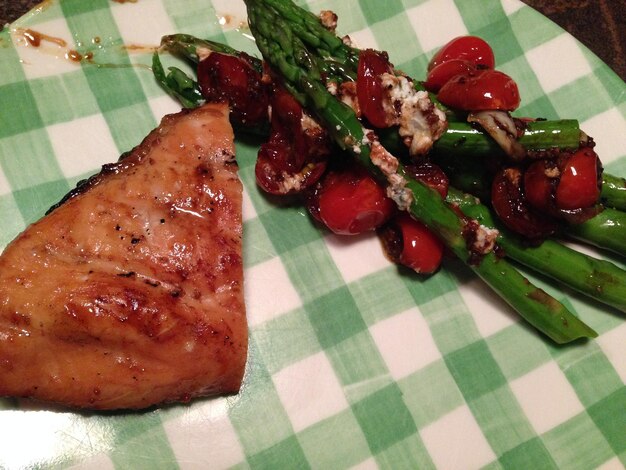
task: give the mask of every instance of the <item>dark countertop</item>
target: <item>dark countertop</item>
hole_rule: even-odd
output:
[[[584,44],[597,55],[626,82],[626,0],[522,0],[526,3],[554,21]],[[0,25],[11,22],[40,2],[40,0],[0,0]]]

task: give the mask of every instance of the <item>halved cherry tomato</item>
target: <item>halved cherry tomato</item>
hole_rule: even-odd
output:
[[[302,126],[303,109],[299,102],[288,92],[281,88],[274,91],[271,98],[271,109],[272,109],[270,142],[281,142],[285,148],[289,148],[289,158],[285,161],[286,165],[282,170],[289,171],[296,171],[300,169],[304,163],[307,153],[308,148],[306,136],[303,131]]]
[[[235,122],[243,124],[256,124],[267,121],[269,98],[267,87],[261,82],[261,74],[254,69],[245,59],[245,53],[240,57],[232,55],[217,53],[213,52],[198,64],[197,70],[198,82],[203,96],[210,102],[228,102],[231,109],[231,117]]]
[[[382,81],[380,77],[383,73],[392,73],[392,68],[386,53],[377,51],[370,49],[360,51],[359,58],[356,86],[359,105],[363,116],[375,127],[383,128],[388,127],[386,115],[383,105],[383,96]]]
[[[524,173],[524,191],[526,198],[531,205],[551,215],[565,219],[572,223],[578,223],[593,215],[593,211],[588,213],[584,211],[596,205],[600,197],[601,189],[601,165],[597,155],[590,147],[584,147],[571,154],[566,152],[554,160],[539,160],[532,163]],[[577,219],[572,219],[572,211],[578,211],[584,210]]]
[[[529,203],[534,207],[544,212],[548,213],[552,212],[554,200],[554,189],[558,181],[558,176],[559,172],[554,161],[541,159],[534,162],[524,171],[524,193]]]
[[[514,80],[506,74],[497,70],[489,69],[454,77],[442,86],[437,96],[440,101],[450,107],[466,111],[493,110],[501,110],[512,111],[520,105],[520,96],[518,88]]]
[[[493,69],[495,65],[495,60],[493,50],[486,41],[479,37],[475,36],[461,36],[453,39],[443,46],[433,57],[429,63],[428,67],[428,71],[430,71],[440,64],[455,59],[460,59],[472,63],[479,68],[484,68]]]
[[[299,193],[315,184],[326,170],[326,160],[330,150],[328,135],[321,127],[303,127],[303,109],[293,96],[284,89],[275,89],[271,99],[272,114],[270,138],[268,142],[261,145],[256,162],[255,173],[257,184],[266,192],[277,195]]]
[[[597,154],[590,148],[582,148],[575,152],[572,156],[567,159],[561,172],[560,180],[556,190],[556,207],[563,210],[572,210],[590,207],[596,204],[600,196],[601,184],[599,176],[600,164]]]
[[[444,84],[458,75],[465,75],[477,71],[476,67],[473,63],[466,60],[458,59],[453,59],[440,63],[431,69],[428,74],[424,86],[430,91],[435,93],[439,91]]]
[[[327,226],[334,233],[346,235],[352,235],[374,230],[388,220],[395,210],[395,205],[391,199],[387,197],[384,188],[364,169],[355,165],[327,172],[319,182],[316,190],[307,201],[307,206],[312,215]]]
[[[394,262],[408,267],[419,273],[429,274],[435,272],[439,267],[442,261],[444,245],[424,224],[410,217],[408,213],[400,212],[393,219],[380,230],[379,235],[387,256]]]
[[[255,175],[257,183],[265,192],[276,195],[281,195],[299,193],[315,184],[323,174],[327,165],[326,161],[310,162],[297,169],[292,168],[292,149],[279,142],[269,142],[261,145],[258,154],[255,166]]]
[[[507,168],[496,174],[492,184],[491,200],[494,211],[502,222],[511,230],[530,239],[541,239],[553,234],[558,228],[557,222],[552,218],[542,213],[533,211],[524,196],[521,186],[522,174],[520,168]]]

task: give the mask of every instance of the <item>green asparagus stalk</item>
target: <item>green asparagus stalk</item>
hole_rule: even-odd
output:
[[[241,52],[225,44],[198,38],[192,35],[186,34],[174,34],[161,37],[160,49],[171,53],[185,59],[192,64],[197,64],[200,62],[203,49],[206,54],[213,52],[240,56]],[[255,59],[253,64],[258,71],[262,71],[262,64],[259,59]]]
[[[419,182],[408,178],[401,164],[397,172],[404,180],[411,197],[409,212],[439,235],[448,247],[526,320],[536,328],[558,343],[566,343],[582,337],[594,337],[598,334],[581,321],[556,300],[540,289],[533,285],[505,260],[499,258],[492,252],[485,254],[479,263],[472,263],[472,255],[464,237],[465,221],[441,199],[435,191]],[[352,109],[332,96],[322,83],[320,73],[315,67],[316,62],[303,43],[295,36],[288,23],[267,4],[262,1],[246,0],[251,31],[264,58],[289,84],[301,92],[305,98],[305,106],[316,114],[340,147],[345,149],[380,178],[381,174],[370,158],[371,148],[360,122]]]
[[[519,141],[527,151],[539,151],[551,148],[578,148],[580,141],[580,129],[577,120],[568,119],[564,120],[541,120],[527,123],[527,126]],[[467,156],[497,156],[504,155],[502,148],[492,139],[487,137],[484,131],[477,129],[466,122],[457,122],[451,121],[448,125],[448,139],[437,143],[433,150],[436,154],[446,153]]]
[[[610,262],[588,256],[550,239],[537,246],[529,246],[520,239],[497,224],[487,207],[481,204],[474,196],[466,194],[454,188],[449,189],[447,201],[459,207],[464,214],[477,220],[482,224],[491,227],[497,227],[499,232],[498,241],[499,246],[504,249],[505,255],[535,271],[556,280],[581,293],[607,305],[613,306],[622,312],[626,312],[626,271]]]
[[[609,250],[619,255],[626,256],[626,212],[611,208],[606,207],[597,215],[580,224],[573,224],[568,226],[567,235],[586,243],[593,245],[599,248]]]
[[[619,210],[626,211],[626,179],[622,177],[618,177],[605,172],[603,175],[603,181],[601,197],[603,202],[607,207],[611,207]]]
[[[312,13],[296,5],[292,1],[272,0],[268,0],[263,3],[275,11],[285,22],[289,24],[291,33],[302,41],[303,44],[323,55],[334,58],[338,61],[345,64],[355,70],[357,69],[359,52],[358,49],[351,47],[335,34],[322,25],[319,18]]]
[[[204,101],[197,82],[190,77],[177,67],[169,67],[167,74],[164,69],[157,53],[154,53],[152,61],[152,68],[153,74],[163,89],[167,91],[171,96],[179,101],[185,108],[193,108],[198,106]]]

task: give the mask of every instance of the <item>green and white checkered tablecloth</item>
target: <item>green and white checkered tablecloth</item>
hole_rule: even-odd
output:
[[[513,468],[615,469],[626,466],[626,322],[623,317],[573,294],[546,287],[601,334],[596,341],[558,348],[528,328],[461,265],[449,259],[440,273],[426,280],[398,271],[383,258],[375,237],[348,239],[331,236],[315,227],[301,207],[264,197],[254,185],[255,142],[239,140],[238,158],[245,187],[244,220],[245,290],[250,326],[250,351],[244,386],[240,394],[138,413],[89,414],[42,408],[20,400],[0,399],[0,468],[67,468],[75,465],[98,469],[245,468]],[[186,32],[254,51],[245,23],[245,9],[239,0],[144,0],[120,2],[109,0],[48,0],[0,34],[0,247],[4,246],[80,180],[141,141],[163,115],[179,108],[156,86],[149,69],[150,51],[165,33]],[[433,51],[454,36],[470,33],[482,36],[493,45],[499,67],[517,79],[524,103],[517,115],[579,118],[585,131],[596,138],[599,153],[611,173],[626,174],[626,85],[577,41],[530,8],[515,0],[317,0],[308,2],[311,10],[332,9],[340,15],[339,32],[349,33],[358,44],[388,50],[395,65],[420,78]],[[27,44],[19,28],[28,28],[68,42],[66,46],[44,39],[39,49]],[[74,62],[63,57],[70,50],[93,54],[93,61]]]

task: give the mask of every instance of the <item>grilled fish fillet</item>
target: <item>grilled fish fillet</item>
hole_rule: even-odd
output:
[[[237,176],[233,139],[226,105],[209,104],[196,110],[166,116],[139,146],[75,189],[60,204],[18,236],[0,256],[0,396],[27,397],[74,407],[96,409],[137,409],[172,401],[187,401],[194,397],[238,391],[244,371],[247,351],[247,327],[243,297],[241,184]]]

